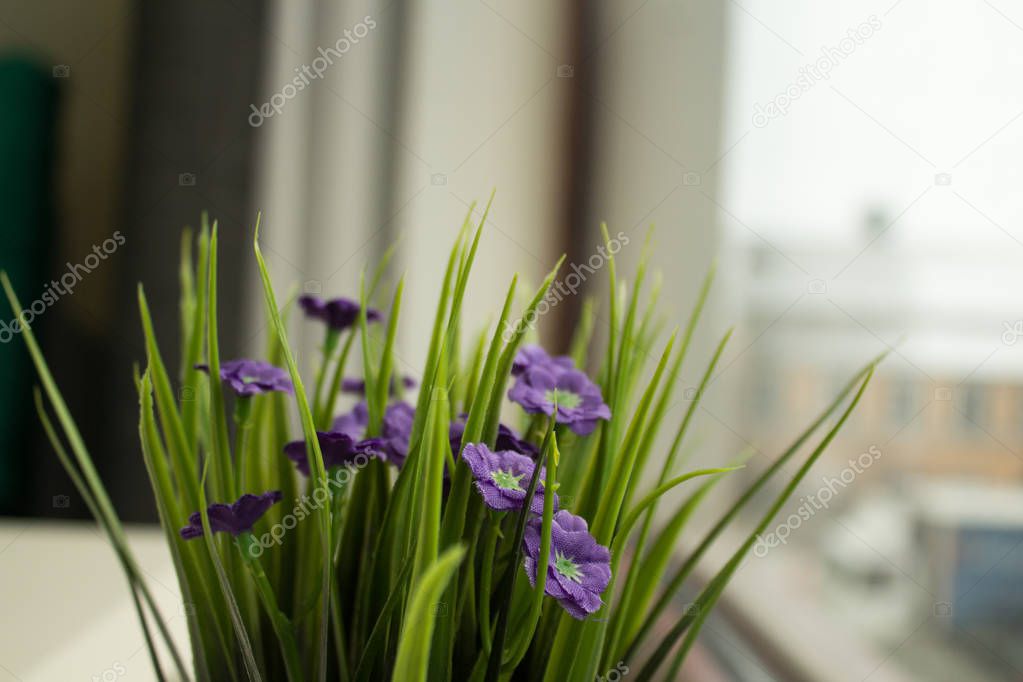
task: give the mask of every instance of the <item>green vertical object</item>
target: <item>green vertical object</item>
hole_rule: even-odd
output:
[[[6,270],[26,308],[43,293],[48,282],[46,260],[52,238],[54,192],[52,186],[57,90],[52,71],[36,60],[18,55],[5,55],[0,58],[0,217],[0,268]],[[0,515],[22,512],[30,476],[30,436],[36,429],[31,402],[31,366],[20,338],[12,329],[12,312],[5,306],[0,306]]]

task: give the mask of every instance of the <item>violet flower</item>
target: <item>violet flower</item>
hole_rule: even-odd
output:
[[[513,376],[518,376],[533,365],[546,366],[567,370],[575,368],[573,359],[568,356],[550,356],[540,345],[527,345],[519,351],[513,363],[511,372]]]
[[[259,520],[271,506],[283,498],[281,491],[274,490],[259,495],[245,494],[232,504],[216,503],[207,506],[211,532],[228,532],[235,536],[250,531],[255,522]],[[200,512],[193,512],[189,518],[189,525],[180,529],[180,536],[186,540],[203,536],[202,518]]]
[[[503,424],[499,424],[495,450],[510,450],[534,458],[539,452],[538,447],[527,441],[519,438],[517,434],[509,427]],[[458,456],[465,427],[465,422],[467,415],[463,414],[456,420],[451,422],[449,429],[449,437],[453,455]]]
[[[606,589],[611,578],[610,555],[608,548],[597,543],[590,533],[585,519],[562,509],[553,516],[551,531],[551,545],[544,593],[556,599],[567,612],[575,618],[581,620],[600,609],[603,603],[600,596]],[[524,534],[525,569],[532,585],[536,584],[537,566],[540,554],[542,519],[535,517],[529,520]]]
[[[222,362],[220,368],[220,378],[237,396],[248,397],[258,394],[275,391],[293,393],[293,386],[287,371],[264,361],[244,359],[239,359]],[[196,364],[195,368],[209,374],[209,366],[205,364]]]
[[[535,468],[535,464],[531,458],[513,451],[507,450],[493,452],[486,445],[469,443],[462,451],[462,458],[468,465],[475,480],[475,485],[487,506],[498,511],[517,510],[522,509]],[[529,506],[530,511],[535,514],[542,514],[544,499],[543,482],[546,475],[545,468],[541,468],[539,482]],[[557,494],[554,494],[555,510],[558,504]]]
[[[369,421],[368,408],[366,402],[358,402],[350,412],[337,416],[332,425],[332,431],[344,433],[348,435],[354,440],[358,440],[362,439]]]
[[[391,463],[400,468],[404,465],[408,454],[415,413],[415,408],[406,402],[400,401],[391,404],[386,409],[383,417],[381,429],[381,439],[385,458]]]
[[[310,295],[299,296],[298,302],[308,317],[326,322],[329,328],[337,331],[341,331],[350,327],[357,321],[360,311],[360,306],[358,302],[345,298],[338,298],[326,300]],[[376,309],[368,308],[366,312],[368,322],[373,322],[380,319],[380,314]]]
[[[325,470],[351,463],[360,455],[371,457],[381,455],[382,442],[378,439],[357,440],[347,433],[335,431],[323,432],[317,431],[317,437],[323,458]],[[284,448],[284,454],[295,463],[299,472],[308,477],[310,473],[305,440],[299,440],[287,443]]]
[[[518,403],[529,413],[557,414],[557,423],[567,424],[574,433],[585,436],[591,433],[596,427],[598,421],[611,419],[610,409],[603,401],[600,388],[581,372],[574,369],[565,369],[555,364],[532,364],[522,371],[508,395],[511,400]]]
[[[341,383],[341,392],[344,393],[359,395],[365,395],[365,380],[356,378],[344,378]],[[414,388],[418,385],[416,380],[408,375],[401,378],[402,386],[406,389],[410,389]],[[395,378],[392,376],[390,391],[391,396],[395,394]]]
[[[386,408],[383,416],[380,438],[372,439],[377,444],[378,452],[390,463],[400,468],[407,458],[415,411],[413,406],[404,402],[394,402]],[[369,420],[367,404],[360,401],[351,412],[336,417],[332,426],[333,431],[346,434],[353,440],[363,439]]]

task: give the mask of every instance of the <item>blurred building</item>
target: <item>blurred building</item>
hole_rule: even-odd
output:
[[[1005,673],[989,659],[1023,664],[1010,642],[1023,623],[1023,491],[1023,320],[1017,292],[1023,291],[1023,276],[1011,251],[910,247],[880,239],[888,218],[870,215],[856,240],[750,240],[736,250],[736,262],[746,266],[742,293],[746,351],[740,356],[743,388],[739,423],[751,445],[772,459],[785,450],[803,426],[811,422],[874,353],[890,351],[852,418],[803,482],[779,520],[794,512],[809,511],[808,529],[793,533],[793,543],[818,565],[822,576],[820,608],[858,635],[900,651],[899,664],[919,675],[955,671],[958,679],[995,680]],[[900,645],[920,627],[914,646]],[[991,282],[1016,282],[1018,286],[991,287]],[[807,276],[796,263],[821,276]]]
[[[748,245],[741,257],[750,273],[745,293],[744,327],[757,336],[744,367],[748,395],[742,411],[756,445],[768,452],[780,452],[794,434],[778,428],[779,418],[790,424],[808,423],[875,352],[890,351],[856,412],[827,457],[837,464],[873,444],[884,451],[886,475],[968,476],[996,485],[1023,482],[1023,359],[1016,344],[1023,340],[1023,311],[1011,289],[999,300],[978,300],[969,293],[980,281],[1017,279],[1023,292],[1023,275],[1010,255],[871,246],[871,231],[863,231],[861,254],[851,264],[849,254],[858,250],[833,241]],[[793,267],[786,256],[828,276],[808,278]],[[992,327],[991,318],[1004,320],[1001,327]]]

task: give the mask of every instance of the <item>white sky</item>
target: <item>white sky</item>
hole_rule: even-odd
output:
[[[776,300],[781,309],[793,304],[789,317],[806,314],[805,306],[818,302],[825,312],[839,305],[864,326],[863,340],[908,338],[904,354],[918,365],[953,367],[962,374],[1023,374],[1023,343],[1007,345],[1000,341],[1004,326],[1023,319],[1023,18],[1021,0],[890,0],[849,3],[740,0],[730,3],[730,40],[723,150],[735,145],[721,163],[722,203],[737,220],[722,219],[733,244],[768,241],[791,261],[782,267]],[[787,113],[755,128],[752,119],[756,104],[764,106],[797,80],[800,68],[818,61],[824,48],[838,48],[849,30],[871,21],[880,27],[837,63],[828,79],[816,81],[792,102]],[[888,229],[866,251],[865,215],[880,210]],[[829,301],[801,297],[809,277],[826,279]],[[871,316],[896,309],[904,312],[881,320]],[[936,183],[935,175],[949,173],[950,183]],[[852,262],[840,277],[840,266]]]
[[[1023,194],[1020,190],[1023,147],[1023,2],[1006,0],[924,1],[834,3],[745,0],[731,4],[732,44],[724,148],[742,138],[722,164],[725,204],[742,220],[765,235],[819,237],[832,241],[854,236],[868,207],[881,207],[892,219],[907,211],[883,238],[913,246],[940,243],[1010,250],[1023,258],[1023,248],[1001,230],[1023,241]],[[765,104],[795,80],[801,67],[816,60],[824,47],[832,47],[873,14],[881,27],[835,67],[829,79],[819,81],[792,103],[788,113],[757,129],[750,123],[755,103]],[[935,174],[951,173],[951,186],[935,186]]]

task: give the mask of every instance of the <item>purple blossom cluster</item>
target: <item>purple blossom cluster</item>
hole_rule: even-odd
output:
[[[551,528],[551,546],[544,593],[556,599],[569,614],[578,619],[582,619],[600,609],[603,603],[600,596],[608,586],[611,577],[610,562],[610,553],[607,547],[598,544],[589,532],[586,520],[562,509],[554,515]],[[524,537],[525,555],[524,566],[531,583],[535,586],[540,552],[542,523],[540,518],[534,517],[528,523]]]
[[[576,434],[585,436],[593,432],[600,420],[608,420],[612,417],[609,407],[605,404],[599,387],[582,372],[575,368],[571,359],[566,356],[551,357],[539,346],[530,346],[520,351],[513,366],[513,373],[517,378],[508,395],[511,400],[519,404],[529,413],[541,413],[550,416],[556,415],[557,422],[566,425]]]
[[[524,569],[535,586],[540,558],[545,469],[540,467],[538,486],[531,496],[526,495],[537,468],[538,447],[504,424],[499,424],[495,449],[481,443],[462,444],[467,416],[463,414],[450,423],[449,436],[452,452],[468,466],[476,489],[487,507],[500,512],[526,509],[530,515],[523,540]],[[539,346],[529,346],[520,351],[511,370],[516,380],[508,395],[528,413],[549,415],[579,435],[590,435],[600,421],[612,417],[598,386],[582,373],[568,356],[551,356]],[[561,508],[555,492],[550,551],[545,582],[545,593],[558,601],[571,616],[582,619],[603,605],[601,595],[610,581],[610,552],[589,533],[586,520]],[[395,401],[386,407],[378,437],[366,438],[369,416],[366,402],[359,402],[348,412],[337,416],[329,431],[316,433],[326,469],[352,464],[359,456],[379,457],[400,468],[408,457],[416,409],[405,401]],[[294,392],[287,371],[261,361],[241,359],[222,363],[220,378],[239,398],[273,391]],[[215,503],[208,506],[211,530],[239,535],[251,531],[252,526],[282,496],[278,490],[259,495],[245,494],[232,504]],[[331,330],[343,330],[356,322],[360,311],[358,303],[342,298],[326,301],[306,295],[299,302],[309,317],[325,321]],[[304,476],[310,474],[305,440],[287,443],[284,453]],[[185,540],[203,535],[200,514],[195,512],[180,533]],[[360,379],[345,379],[342,391],[365,394],[365,383]],[[400,379],[405,387],[416,386],[408,377]],[[370,310],[366,316],[377,321],[379,312]]]
[[[325,322],[330,330],[342,331],[354,325],[358,318],[361,308],[358,302],[343,297],[326,300],[310,295],[303,295],[297,300],[307,317]],[[376,309],[367,308],[366,315],[368,322],[378,321],[382,317]]]
[[[358,456],[374,457],[380,455],[382,443],[379,439],[356,440],[346,433],[337,431],[317,432],[317,438],[326,470],[355,462]],[[303,439],[288,443],[284,448],[285,455],[295,463],[299,472],[306,476],[310,475],[306,443]]]
[[[245,359],[224,361],[220,367],[220,380],[233,391],[238,397],[250,397],[258,394],[277,391],[292,394],[294,389],[287,371],[264,361]],[[209,373],[209,366],[205,364],[199,364],[194,366],[201,371]]]
[[[215,503],[208,506],[207,511],[212,532],[227,532],[235,536],[251,531],[252,527],[266,512],[274,504],[280,501],[283,496],[281,491],[269,491],[260,495],[245,494],[232,504]],[[189,518],[189,524],[180,530],[181,537],[187,540],[200,537],[204,534],[200,512],[193,512]]]
[[[342,379],[341,386],[341,392],[361,396],[365,395],[365,382],[363,379],[350,377]],[[403,389],[411,389],[417,387],[417,381],[413,378],[409,376],[403,376],[400,381]],[[393,396],[396,392],[397,379],[392,377],[389,393]]]
[[[535,462],[529,457],[511,450],[491,451],[485,444],[466,444],[462,452],[461,458],[469,467],[475,480],[475,485],[487,506],[498,511],[521,510],[525,504],[527,490],[535,470]],[[544,490],[543,480],[546,476],[545,468],[540,468],[540,481],[528,505],[529,510],[535,514],[543,514]],[[554,499],[556,509],[558,501],[556,493]]]

